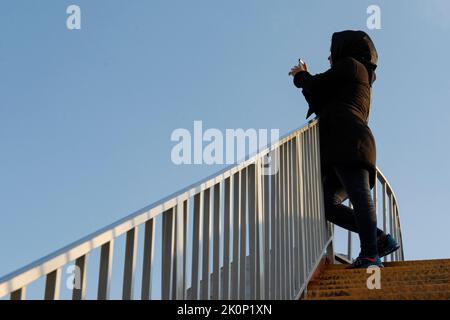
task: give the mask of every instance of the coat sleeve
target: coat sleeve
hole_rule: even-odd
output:
[[[326,72],[314,75],[311,75],[309,72],[305,71],[300,72],[295,75],[293,80],[296,87],[305,89],[315,95],[318,94],[322,95],[328,93],[333,90],[337,83],[344,81],[350,78],[355,74],[355,70],[356,66],[351,58],[346,58],[341,60],[328,70]]]
[[[353,76],[355,71],[355,66],[352,59],[342,59],[331,68],[323,73],[312,75],[309,72],[305,71],[300,72],[295,75],[293,80],[295,87],[303,89],[303,93],[309,105],[310,109],[308,112],[307,119],[312,112],[313,112],[319,115],[327,101],[331,99],[338,83],[345,81]]]
[[[305,89],[303,89],[302,92],[309,106],[308,113],[307,111],[306,119],[308,119],[312,113],[316,113],[318,115],[320,114],[321,108],[321,103],[317,100],[319,100],[318,97],[314,97],[311,93]]]

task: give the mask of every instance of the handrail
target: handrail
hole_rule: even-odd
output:
[[[74,261],[78,271],[79,283],[72,291],[72,299],[86,299],[87,260],[91,251],[100,250],[100,256],[97,299],[108,299],[110,294],[114,241],[122,235],[126,238],[122,293],[122,299],[134,299],[134,279],[138,249],[138,230],[144,229],[141,299],[152,298],[152,274],[155,262],[155,249],[156,219],[162,219],[161,278],[161,299],[168,299],[264,299],[297,299],[305,289],[314,270],[332,243],[332,225],[325,223],[320,165],[318,118],[314,118],[303,126],[285,135],[276,142],[249,156],[237,165],[232,165],[89,235],[26,266],[0,278],[0,297],[10,294],[12,299],[26,299],[26,287],[41,277],[46,276],[44,299],[58,299],[60,295],[62,268]],[[401,236],[396,199],[387,181],[381,173],[377,176],[382,178],[390,193],[395,231]],[[269,154],[278,159],[278,171],[271,175],[262,175],[263,160]],[[192,275],[187,274],[186,267],[189,263]],[[188,224],[191,218],[194,224]],[[189,280],[191,287],[187,288]]]

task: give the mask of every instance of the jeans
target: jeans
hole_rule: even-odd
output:
[[[377,236],[382,235],[383,231],[377,228],[377,219],[376,212],[370,189],[369,180],[369,173],[367,169],[341,165],[334,165],[328,172],[324,172],[323,177],[323,184],[326,219],[331,222],[345,229],[358,233],[361,245],[361,255],[366,257],[370,256],[374,256],[378,254],[377,245]],[[353,209],[342,204],[347,195],[354,208]]]

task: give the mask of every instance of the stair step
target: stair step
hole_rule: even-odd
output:
[[[348,289],[367,289],[367,279],[362,281],[343,281],[337,282],[335,281],[323,282],[311,281],[308,287],[308,290],[325,290]],[[449,291],[450,289],[450,283],[449,279],[427,279],[423,280],[401,281],[396,280],[392,281],[385,280],[381,280],[381,288],[397,288],[403,286],[409,287],[414,286],[433,286],[444,285],[448,286]]]
[[[307,294],[311,297],[323,297],[338,296],[369,295],[392,294],[422,293],[438,291],[439,292],[450,292],[450,285],[424,285],[406,286],[400,285],[400,286],[388,288],[383,287],[380,289],[375,289],[371,290],[367,288],[334,289],[314,290],[310,290]]]
[[[450,259],[436,259],[434,260],[415,260],[409,261],[387,262],[383,262],[384,266],[390,268],[388,267],[405,266],[414,266],[423,265],[427,266],[429,265],[434,267],[435,266],[450,266]],[[344,264],[333,264],[327,266],[327,269],[333,270],[334,269],[344,269],[348,265]]]
[[[439,274],[437,273],[446,274],[450,274],[450,267],[412,267],[408,267],[400,267],[380,268],[381,274],[387,275],[401,273],[406,273],[413,274],[411,273],[432,274]],[[343,269],[339,270],[333,269],[325,269],[320,275],[333,276],[338,276],[351,277],[361,275],[367,275],[367,269]]]
[[[432,292],[425,292],[405,293],[399,292],[390,294],[378,293],[371,292],[358,295],[344,296],[317,297],[307,296],[307,300],[450,300],[450,291],[440,292],[434,291]]]
[[[431,289],[447,291],[446,290],[450,291],[450,282],[447,280],[437,280],[432,281],[414,281],[410,282],[398,281],[389,281],[381,282],[381,290],[388,291],[397,291],[400,287],[408,290],[421,290],[434,291]],[[331,284],[322,284],[311,282],[308,288],[311,292],[325,291],[336,290],[354,290],[359,289],[364,290],[368,290],[366,281],[362,282],[351,282]]]
[[[450,299],[450,259],[437,259],[435,260],[409,261],[401,262],[390,262],[384,263],[385,267],[380,269],[381,273],[381,289],[377,289],[371,290],[367,288],[367,279],[372,275],[365,269],[346,269],[346,265],[326,265],[324,269],[309,284],[306,299],[358,300],[373,299],[389,300],[444,299]]]
[[[400,281],[405,283],[409,282],[420,281],[446,281],[450,282],[450,276],[447,274],[421,275],[414,274],[410,275],[406,274],[399,274],[385,275],[381,274],[381,281],[384,282]],[[356,277],[329,277],[323,276],[315,279],[316,283],[323,285],[331,284],[335,284],[351,282],[356,283],[365,283],[370,275],[367,274],[362,276]]]

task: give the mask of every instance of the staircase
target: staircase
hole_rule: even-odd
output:
[[[309,284],[306,296],[306,300],[367,300],[371,299],[380,300],[446,300],[450,299],[450,259],[442,259],[438,260],[432,260],[389,262],[384,263],[385,268],[380,269],[380,289],[368,289],[367,280],[372,274],[367,273],[367,269],[345,269],[346,264],[332,264],[324,265],[322,269]]]

